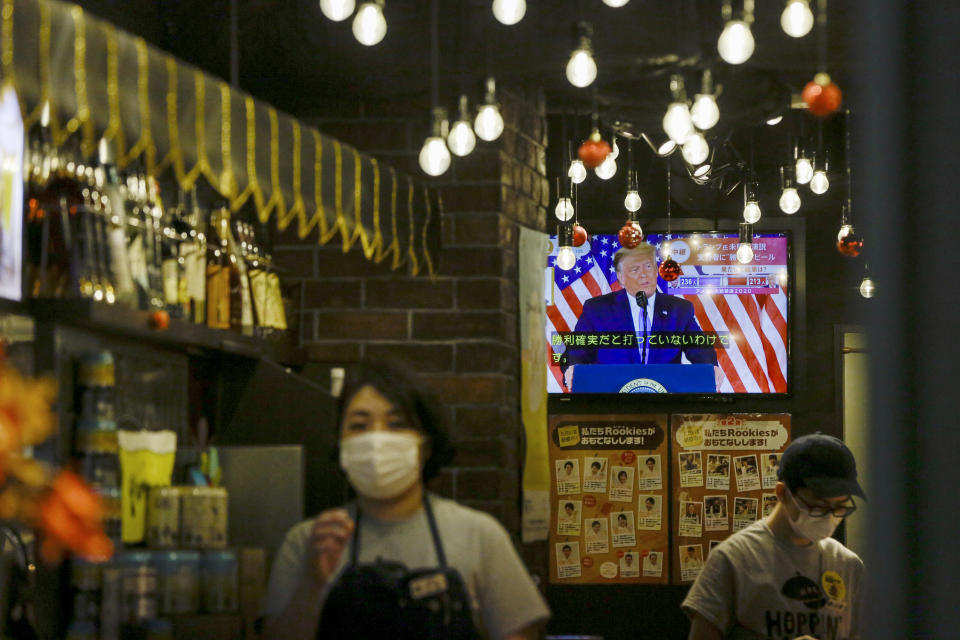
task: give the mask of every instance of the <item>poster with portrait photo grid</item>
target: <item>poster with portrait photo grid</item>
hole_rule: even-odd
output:
[[[780,455],[789,443],[791,431],[790,414],[671,414],[670,494],[672,499],[670,528],[671,536],[671,584],[690,584],[695,580],[713,547],[734,532],[747,527],[766,514],[775,502],[774,490]]]
[[[548,435],[551,477],[551,526],[549,535],[550,563],[550,583],[557,584],[666,584],[670,578],[668,473],[669,436],[667,415],[551,415]]]

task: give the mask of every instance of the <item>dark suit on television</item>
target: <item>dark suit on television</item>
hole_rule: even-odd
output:
[[[613,332],[636,333],[627,291],[621,290],[592,298],[585,302],[574,332]],[[682,298],[657,292],[654,302],[653,317],[650,334],[665,333],[699,334],[701,329],[695,317],[693,304]],[[568,346],[566,353],[568,364],[613,364],[642,363],[641,354],[637,345],[624,348]],[[681,356],[685,354],[691,363],[717,365],[716,351],[710,347],[696,347],[689,345],[649,348],[647,352],[647,364],[681,364]]]

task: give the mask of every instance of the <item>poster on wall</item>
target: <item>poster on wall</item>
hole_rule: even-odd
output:
[[[23,178],[24,129],[17,94],[12,87],[6,86],[0,94],[0,297],[12,300],[21,300],[22,274]]]
[[[666,583],[670,576],[667,504],[665,490],[669,446],[666,415],[552,415],[547,428],[551,471],[552,511],[550,533],[550,582],[556,584],[581,584]]]
[[[672,414],[670,427],[672,451],[670,486],[673,502],[671,565],[671,583],[691,583],[697,578],[711,550],[732,533],[748,527],[769,513],[776,503],[774,491],[780,457],[790,440],[791,427],[789,414]]]

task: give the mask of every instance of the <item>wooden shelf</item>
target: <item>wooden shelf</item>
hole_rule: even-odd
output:
[[[70,300],[58,299],[31,299],[24,304],[25,312],[36,320],[53,322],[147,341],[172,348],[221,352],[255,359],[268,358],[280,363],[295,366],[304,364],[306,360],[304,350],[290,344],[246,336],[230,331],[215,329],[181,320],[171,318],[167,329],[153,329],[150,320],[150,312],[130,309],[83,299]]]

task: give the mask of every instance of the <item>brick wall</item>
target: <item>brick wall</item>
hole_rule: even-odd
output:
[[[478,142],[478,148],[465,159],[457,158],[446,175],[428,182],[440,190],[444,205],[441,252],[435,277],[413,277],[365,260],[357,250],[344,255],[337,241],[318,247],[315,235],[302,242],[291,233],[279,238],[273,255],[289,273],[286,280],[302,282],[301,341],[311,360],[305,372],[326,384],[330,367],[366,356],[399,358],[420,371],[447,405],[459,454],[451,467],[442,471],[433,488],[442,494],[495,515],[512,533],[518,533],[522,428],[519,409],[520,370],[519,327],[517,316],[517,250],[520,225],[545,231],[549,189],[545,174],[546,119],[542,95],[506,90],[499,93],[506,130],[496,143]],[[415,119],[371,113],[368,109],[351,117],[323,117],[314,121],[321,130],[427,182],[417,164],[417,155],[428,127],[429,113]]]

